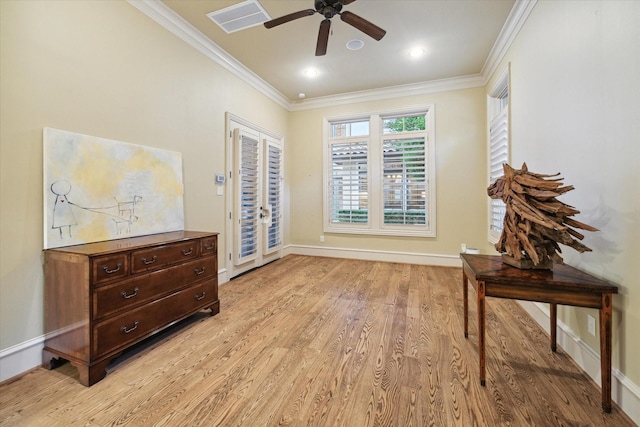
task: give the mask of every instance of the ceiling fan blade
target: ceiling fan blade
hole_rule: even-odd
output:
[[[326,54],[328,42],[330,31],[331,23],[330,19],[326,19],[321,22],[318,35],[316,50],[315,55],[318,56],[322,56]]]
[[[289,14],[263,23],[266,28],[272,28],[279,25],[301,18],[312,15],[316,13],[316,11],[312,9],[308,9]]]
[[[382,39],[386,33],[386,31],[372,23],[361,17],[349,11],[345,11],[340,14],[341,20],[361,31],[378,41]]]
[[[352,3],[356,1],[357,0],[340,0],[340,3],[343,5],[347,5]]]

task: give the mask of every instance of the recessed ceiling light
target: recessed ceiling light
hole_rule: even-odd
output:
[[[300,99],[304,99],[306,96],[306,94],[302,92],[298,94],[298,98]]]
[[[304,70],[303,73],[306,77],[312,78],[317,76],[319,72],[316,69],[312,68],[308,68]]]
[[[346,47],[350,50],[358,50],[362,48],[364,44],[362,40],[356,39],[348,41],[346,45]]]
[[[412,57],[418,57],[422,56],[425,52],[426,51],[422,48],[418,47],[410,50],[409,55]]]

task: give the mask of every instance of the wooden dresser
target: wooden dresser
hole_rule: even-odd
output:
[[[183,231],[137,237],[44,250],[45,302],[45,343],[42,365],[51,370],[59,365],[57,357],[67,360],[78,369],[80,383],[89,386],[105,378],[107,365],[127,348],[193,314],[208,307],[213,315],[219,312],[217,269],[217,233]]]

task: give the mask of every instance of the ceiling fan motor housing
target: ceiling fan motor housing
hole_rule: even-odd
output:
[[[331,4],[323,0],[316,0],[315,5],[316,11],[321,14],[327,19],[331,18],[340,12],[342,8],[342,4],[341,1],[336,1]]]

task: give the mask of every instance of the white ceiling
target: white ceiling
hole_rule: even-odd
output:
[[[265,81],[290,102],[299,102],[298,93],[306,93],[306,100],[355,92],[481,75],[501,31],[506,24],[516,0],[359,0],[345,6],[343,10],[348,10],[385,29],[387,33],[381,41],[376,41],[334,16],[332,20],[332,29],[326,56],[315,57],[315,48],[319,25],[323,17],[317,13],[270,29],[260,25],[228,34],[207,17],[207,13],[222,9],[242,2],[242,0],[162,0],[164,4],[245,67]],[[304,9],[314,9],[314,0],[258,0],[272,19]],[[365,42],[362,49],[353,51],[346,48],[346,42],[357,38]],[[416,59],[407,54],[412,47],[424,47],[425,55]],[[319,73],[315,78],[304,77],[303,70],[308,67],[315,67]]]

